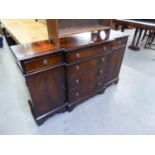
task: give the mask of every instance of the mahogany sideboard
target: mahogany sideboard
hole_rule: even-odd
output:
[[[91,97],[98,93],[103,93],[106,88],[112,84],[117,84],[119,78],[119,74],[125,50],[128,38],[127,34],[110,30],[110,34],[109,38],[105,40],[100,37],[98,33],[96,35],[89,32],[71,35],[60,39],[60,48],[46,40],[27,44],[22,44],[11,46],[11,50],[21,71],[25,78],[26,85],[29,91],[30,97],[29,103],[31,108],[32,113],[37,124],[40,125],[50,116],[54,115],[55,113],[67,111],[72,111],[74,107],[78,104]]]

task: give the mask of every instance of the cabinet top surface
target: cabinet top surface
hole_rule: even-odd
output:
[[[62,50],[62,49],[69,50],[75,49],[77,48],[89,46],[106,42],[114,40],[120,38],[129,36],[127,34],[120,32],[111,30],[110,33],[109,39],[106,40],[101,37],[98,35],[93,36],[91,32],[82,33],[74,35],[68,36],[69,37],[60,38],[60,46],[59,48],[55,45],[49,42],[48,40],[35,42],[26,44],[21,44],[13,46],[11,46],[12,51],[15,56],[17,60],[23,60],[30,59],[36,57],[58,52]]]

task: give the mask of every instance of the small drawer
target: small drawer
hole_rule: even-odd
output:
[[[24,70],[26,73],[31,72],[44,68],[52,66],[60,63],[63,62],[63,55],[61,54],[53,54],[55,55],[46,56],[45,58],[45,56],[38,58],[33,59],[28,61],[23,62],[22,65],[24,69]]]
[[[102,76],[96,79],[96,89],[98,90],[104,87],[105,81],[105,76]]]
[[[102,78],[101,78],[88,82],[85,83],[79,87],[74,89],[69,89],[69,103],[72,103],[77,102],[81,100],[83,100],[96,93],[97,93],[97,91],[102,89],[103,87],[104,89],[104,83]]]
[[[127,38],[120,38],[122,39],[118,39],[112,42],[112,48],[118,48],[124,45],[126,45],[127,41]]]
[[[98,80],[96,83],[96,90],[98,90],[104,87],[104,85],[103,80]]]
[[[78,87],[82,85],[83,85],[88,82],[96,79],[100,77],[104,77],[105,75],[105,66],[103,65],[104,66],[99,66],[96,68],[87,70],[86,72],[81,73],[77,76],[69,78],[68,83],[68,87],[71,89]]]
[[[98,55],[103,54],[109,51],[110,47],[110,44],[109,43],[105,43],[100,45],[90,47],[84,48],[80,50],[78,50],[67,52],[67,62],[70,63],[76,62],[78,61],[82,61],[84,59],[90,58]]]
[[[94,82],[90,82],[89,84],[87,83],[84,85],[80,87],[73,90],[70,90],[69,88],[69,96],[68,100],[69,98],[69,103],[72,103],[77,102],[86,98],[90,96],[95,92],[96,88],[96,83]]]
[[[107,55],[105,54],[103,55],[102,55],[98,57],[85,61],[78,63],[76,63],[67,67],[68,74],[69,76],[73,76],[80,73],[89,70],[87,69],[91,69],[97,66],[98,65],[102,65],[106,63],[107,61]]]
[[[69,76],[72,76],[79,73],[80,72],[82,72],[89,68],[91,68],[95,67],[98,63],[98,58],[96,58],[86,61],[74,64],[67,67],[67,69]]]
[[[96,79],[95,80],[87,81],[81,85],[81,86],[74,89],[69,89],[68,93],[69,97],[69,103],[81,101],[79,100],[83,100],[87,98],[96,93],[98,92],[96,91],[103,89],[104,87],[104,77],[100,77]]]
[[[98,64],[101,65],[106,65],[107,61],[107,54],[105,54],[98,57]]]

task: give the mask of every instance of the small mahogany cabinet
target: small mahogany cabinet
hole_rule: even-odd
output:
[[[55,44],[48,41],[43,41],[20,45],[11,46],[11,50],[15,58],[17,63],[25,78],[26,84],[28,88],[30,96],[29,104],[34,118],[38,125],[42,124],[48,117],[53,115],[58,112],[71,111],[78,104],[98,93],[103,93],[106,88],[112,84],[116,84],[119,79],[119,74],[125,50],[128,38],[128,36],[120,32],[109,30],[108,37],[103,37],[101,36],[102,29],[100,33],[85,32],[72,34],[59,38],[59,42]]]

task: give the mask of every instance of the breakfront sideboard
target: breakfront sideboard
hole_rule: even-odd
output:
[[[60,112],[68,111],[72,111],[76,105],[83,102],[87,99],[97,94],[103,93],[106,88],[112,84],[117,84],[119,80],[119,74],[125,50],[128,38],[129,37],[121,32],[117,32],[110,29],[110,22],[106,20],[105,23],[108,25],[103,26],[103,20],[101,26],[97,24],[97,27],[94,23],[97,21],[93,21],[87,30],[86,26],[90,21],[72,21],[68,22],[70,26],[77,26],[77,23],[81,23],[84,28],[80,29],[79,25],[75,32],[72,27],[70,28],[71,32],[66,28],[67,21],[61,21],[65,26],[65,31],[61,30],[61,34],[64,36],[59,35],[58,25],[59,21],[55,21],[51,20],[53,21],[48,21],[50,24],[54,22],[54,27],[52,31],[57,31],[55,37],[48,40],[35,42],[26,44],[22,44],[16,45],[11,47],[12,52],[15,57],[17,64],[25,78],[26,85],[28,89],[30,96],[29,104],[34,118],[38,125],[41,125],[48,117]],[[54,32],[49,32],[49,37],[52,33]],[[95,25],[95,29],[93,29],[93,24]],[[48,24],[48,30],[50,27]]]

